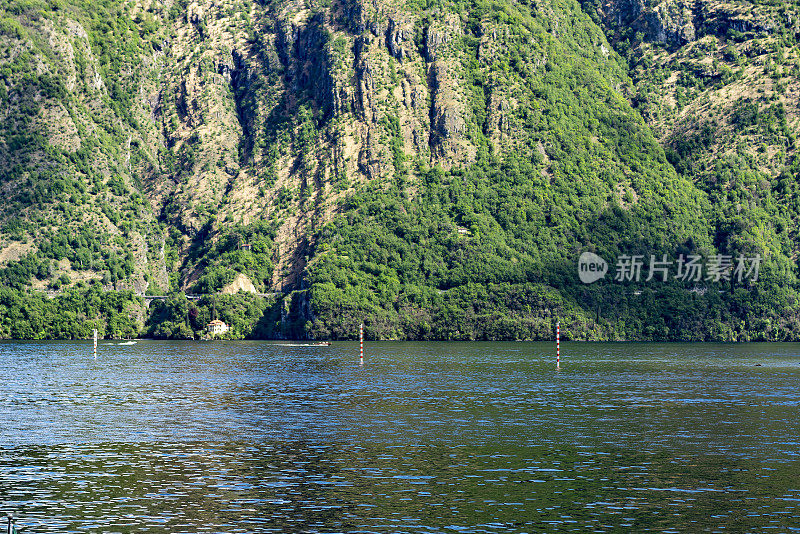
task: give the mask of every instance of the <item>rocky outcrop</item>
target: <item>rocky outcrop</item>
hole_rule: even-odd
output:
[[[465,128],[464,111],[460,103],[459,93],[456,88],[455,80],[457,75],[449,64],[443,61],[436,61],[430,68],[430,86],[432,95],[431,118],[431,143],[432,151],[438,158],[444,158],[458,151],[458,145],[465,135]]]
[[[312,97],[316,108],[320,111],[324,118],[329,118],[334,111],[341,105],[341,101],[338,97],[331,74],[332,60],[330,49],[330,34],[325,25],[325,21],[323,15],[315,15],[306,25],[292,28],[294,36],[291,50],[284,51],[285,55],[290,55],[289,70],[293,91],[308,91]]]
[[[628,29],[641,34],[646,41],[657,42],[673,46],[679,46],[696,39],[697,33],[695,25],[696,18],[695,9],[697,3],[693,0],[663,0],[653,5],[645,0],[607,0],[601,4],[600,13],[607,23],[619,33]]]
[[[361,120],[368,122],[372,122],[375,107],[373,102],[374,86],[373,70],[368,53],[368,48],[371,41],[370,36],[363,35],[355,38],[354,51],[355,58],[354,63],[354,72],[357,83],[355,90],[356,97],[355,104],[355,110]]]
[[[362,35],[366,30],[366,9],[363,0],[343,0],[340,4],[335,21],[340,28],[354,35]]]
[[[751,6],[741,3],[732,3],[715,0],[660,0],[654,3],[647,0],[605,0],[597,10],[606,23],[619,35],[629,29],[641,34],[645,41],[661,43],[673,47],[678,47],[707,35],[728,36],[730,32],[747,33],[771,33],[776,26],[775,22],[768,17],[762,17],[760,13]]]
[[[699,5],[698,25],[700,33],[728,37],[732,31],[742,34],[771,34],[776,26],[776,22],[769,16],[759,11],[750,8],[751,6],[738,5],[721,2],[701,1]]]
[[[391,56],[400,61],[410,53],[410,49],[413,45],[412,39],[413,35],[413,25],[407,21],[399,22],[392,18],[389,18],[388,25],[386,32],[386,44]]]
[[[224,287],[220,292],[224,294],[234,294],[239,292],[252,293],[257,293],[256,289],[250,279],[245,274],[238,273],[234,281]]]
[[[430,122],[430,143],[432,160],[448,169],[454,164],[469,164],[474,158],[475,150],[466,137],[467,96],[461,73],[463,48],[459,45],[464,34],[458,15],[446,15],[442,21],[435,21],[426,29],[425,52],[428,63],[428,85],[431,97]]]

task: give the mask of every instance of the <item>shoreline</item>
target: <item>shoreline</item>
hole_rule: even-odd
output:
[[[164,342],[255,342],[292,343],[310,346],[333,346],[340,343],[359,343],[358,339],[313,340],[295,339],[263,339],[255,338],[223,339],[219,338],[203,339],[181,339],[145,338],[98,338],[98,343],[107,342],[134,343],[151,341]],[[743,341],[726,341],[706,340],[700,341],[680,340],[567,340],[562,339],[560,343],[595,345],[607,344],[620,345],[642,344],[651,345],[683,345],[687,344],[710,345],[750,345],[754,344],[779,345],[800,344],[800,340],[777,341],[765,340]],[[407,340],[389,339],[365,340],[365,343],[422,343],[467,344],[479,343],[486,344],[506,343],[517,344],[551,344],[555,346],[556,342],[555,338],[551,340],[457,340],[433,339],[411,339]],[[0,339],[0,343],[5,342],[85,342],[92,343],[93,338],[47,338],[43,339],[23,338]]]

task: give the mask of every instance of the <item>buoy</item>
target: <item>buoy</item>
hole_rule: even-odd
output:
[[[560,324],[561,323],[557,322],[556,327],[556,333],[557,355],[557,369],[561,368],[560,367]]]
[[[363,356],[363,322],[362,324],[361,322],[359,331],[360,351],[360,365],[363,365],[364,361]]]
[[[94,349],[94,357],[96,360],[97,356],[97,351],[98,337],[98,333],[97,329],[93,329]]]

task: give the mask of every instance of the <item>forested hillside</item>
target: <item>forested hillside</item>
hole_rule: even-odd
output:
[[[0,0],[0,337],[86,337],[86,327],[67,327],[57,316],[66,309],[70,325],[99,324],[108,336],[196,337],[218,315],[234,326],[230,337],[352,337],[363,320],[368,337],[381,339],[538,339],[551,337],[557,319],[567,339],[686,339],[686,340],[800,339],[797,317],[798,127],[800,127],[800,2],[646,0],[282,1]],[[654,277],[650,258],[760,258],[758,276]],[[591,251],[610,263],[605,279],[584,285],[578,275],[578,256]],[[615,280],[618,257],[642,257],[641,280]],[[149,304],[140,296],[170,294]],[[182,293],[206,295],[193,304]]]

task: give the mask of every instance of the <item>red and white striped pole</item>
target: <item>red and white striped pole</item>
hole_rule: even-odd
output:
[[[561,323],[557,322],[556,327],[556,334],[557,356],[557,368],[560,368],[560,324]]]
[[[359,331],[360,353],[360,365],[363,365],[364,361],[363,350],[363,322],[362,324],[361,322]]]

